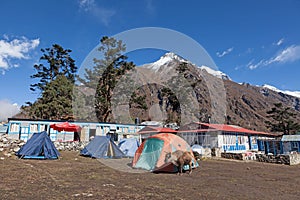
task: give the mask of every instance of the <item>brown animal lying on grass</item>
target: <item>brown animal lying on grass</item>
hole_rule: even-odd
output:
[[[178,167],[178,174],[182,175],[183,167],[185,165],[189,165],[189,174],[193,173],[192,172],[192,163],[193,155],[188,151],[176,150],[176,151],[171,153],[167,153],[165,157],[165,163],[170,163],[170,162],[174,164],[174,165]]]

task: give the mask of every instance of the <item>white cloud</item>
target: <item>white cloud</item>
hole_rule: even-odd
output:
[[[298,60],[300,60],[300,45],[292,45],[284,49],[279,52],[274,56],[271,58],[266,60],[264,59],[257,63],[258,64],[254,64],[252,63],[247,65],[248,68],[252,70],[258,68],[258,67],[267,66],[274,63],[281,63],[294,62]]]
[[[261,66],[261,65],[266,61],[262,60],[256,64],[253,63],[253,59],[252,61],[250,61],[247,65],[248,68],[252,70],[257,68]]]
[[[275,43],[273,44],[279,46],[282,44],[283,44],[284,40],[284,39],[285,38],[282,38]]]
[[[18,106],[16,104],[12,104],[12,103],[6,100],[0,100],[0,121],[6,121],[7,119],[8,118],[13,116],[19,112],[20,111]]]
[[[108,25],[111,18],[111,17],[115,15],[116,11],[112,9],[105,8],[97,5],[94,0],[79,0],[79,8],[85,12],[89,13],[93,15],[100,20],[103,24],[107,26]]]
[[[79,0],[79,5],[80,9],[83,9],[85,11],[89,11],[95,4],[94,0]]]
[[[232,47],[230,48],[229,48],[221,53],[219,52],[218,52],[215,54],[219,57],[222,57],[228,54],[233,51],[234,48]]]
[[[293,45],[291,46],[290,46],[280,52],[273,58],[269,60],[268,64],[270,64],[274,62],[284,63],[289,62],[293,62],[300,59],[300,45],[296,46],[297,45]]]
[[[28,53],[32,50],[36,48],[39,44],[40,43],[39,39],[30,40],[25,37],[20,37],[22,38],[18,39],[9,40],[9,38],[7,35],[3,35],[4,39],[0,40],[0,69],[2,69],[2,73],[4,73],[6,69],[7,70],[12,67],[19,66],[19,64],[17,63],[11,64],[11,61],[15,59],[29,59]]]

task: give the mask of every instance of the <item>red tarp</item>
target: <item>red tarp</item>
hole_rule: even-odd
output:
[[[51,128],[55,130],[62,131],[75,132],[79,132],[81,129],[81,127],[77,125],[68,123],[69,122],[62,122],[64,123],[55,124],[51,124],[50,127]]]

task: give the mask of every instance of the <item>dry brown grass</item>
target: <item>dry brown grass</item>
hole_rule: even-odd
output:
[[[300,194],[299,186],[300,184],[300,165],[296,166],[290,166],[252,162],[217,160],[208,159],[200,162],[200,167],[194,170],[191,175],[185,174],[182,176],[178,176],[174,173],[154,174],[149,172],[141,173],[132,173],[116,170],[105,165],[97,160],[79,156],[77,152],[62,152],[62,157],[58,160],[19,160],[14,157],[0,161],[0,189],[1,199],[116,199],[298,199]],[[116,161],[120,165],[124,160],[124,165],[128,164],[131,160],[126,159]]]

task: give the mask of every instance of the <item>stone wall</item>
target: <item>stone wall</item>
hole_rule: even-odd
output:
[[[226,152],[225,154],[224,152],[220,154],[222,158],[240,160],[255,160],[259,162],[263,162],[280,164],[291,165],[295,165],[300,164],[300,154],[298,153],[293,154],[271,155],[267,155],[260,153],[249,152],[241,153],[230,153]]]
[[[211,156],[214,157],[221,157],[221,148],[212,148],[211,151]]]
[[[295,154],[277,155],[273,155],[257,154],[256,157],[257,157],[257,161],[261,162],[274,163],[278,164],[295,165],[300,164],[300,154]]]
[[[290,165],[295,165],[300,164],[300,154],[298,153],[294,154],[290,154],[289,157],[290,155]]]
[[[79,151],[83,149],[89,142],[84,141],[82,142],[75,141],[73,142],[54,142],[54,144],[57,149],[57,150],[62,151]]]
[[[209,158],[212,156],[212,153],[210,148],[202,148],[202,157]]]
[[[241,160],[245,160],[245,157],[243,153],[228,153],[222,152],[221,155],[222,158],[230,159]]]
[[[256,160],[256,156],[254,156],[258,153],[256,152],[250,152],[252,151],[247,152],[236,153],[228,152],[222,152],[221,155],[222,158],[232,159],[239,160]]]

